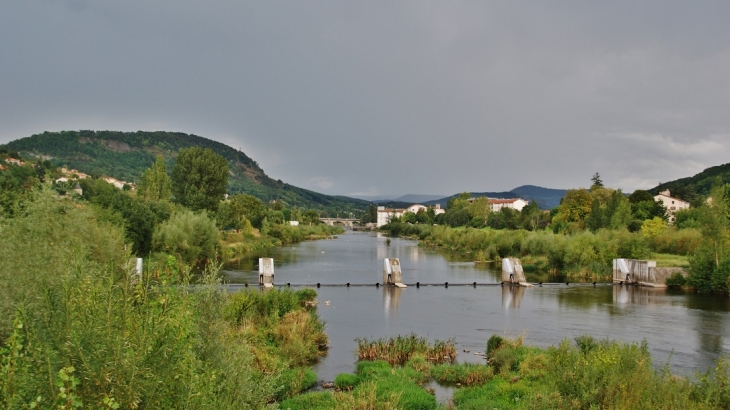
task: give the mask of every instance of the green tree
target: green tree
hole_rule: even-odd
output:
[[[471,217],[474,218],[481,217],[485,222],[488,218],[490,210],[489,199],[484,196],[475,198],[471,203],[469,203],[466,207]]]
[[[584,189],[574,189],[567,191],[558,208],[556,219],[568,222],[577,222],[583,220],[588,215],[591,210],[593,198],[589,192]]]
[[[604,186],[602,181],[598,172],[597,171],[591,179],[592,183],[590,190],[592,191],[598,188],[603,188]]]
[[[703,292],[715,292],[728,293],[730,289],[730,258],[727,251],[730,247],[730,237],[728,216],[729,208],[726,194],[727,188],[722,182],[721,178],[717,177],[713,184],[708,202],[699,208],[699,222],[703,240],[694,255],[690,256],[690,269],[688,281],[690,285]]]
[[[140,179],[137,191],[137,196],[152,201],[169,200],[171,193],[171,186],[164,159],[161,155],[158,155],[154,164],[143,173]]]
[[[172,191],[175,201],[195,211],[200,210],[216,211],[226,192],[228,179],[228,168],[226,159],[207,148],[192,147],[180,150],[179,154],[172,171]]]
[[[311,225],[315,225],[320,223],[320,218],[319,214],[316,210],[312,209],[307,209],[309,210],[306,210],[303,216],[303,221],[301,222]]]
[[[655,237],[662,233],[666,228],[666,221],[660,218],[656,217],[649,220],[645,220],[641,228],[640,232],[643,237],[647,239],[650,239]]]

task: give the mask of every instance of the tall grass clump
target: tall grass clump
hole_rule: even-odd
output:
[[[453,340],[443,341],[435,340],[432,346],[427,339],[413,334],[405,336],[400,335],[386,339],[371,340],[365,339],[356,339],[358,346],[357,351],[358,359],[372,361],[379,360],[383,360],[393,365],[403,365],[415,354],[419,354],[426,358],[429,362],[436,363],[453,363],[457,355],[454,342]]]

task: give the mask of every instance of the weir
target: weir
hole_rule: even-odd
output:
[[[404,288],[408,287],[403,283],[403,281],[400,263],[398,258],[384,258],[383,279],[383,285],[393,285],[400,288]]]
[[[274,279],[274,262],[273,258],[259,258],[259,285],[263,285],[265,289],[266,288],[272,288]]]
[[[533,285],[528,283],[525,277],[523,268],[522,267],[520,259],[516,258],[502,258],[502,282],[508,284],[514,284],[527,287],[532,287]]]
[[[679,267],[657,268],[656,261],[629,259],[613,259],[613,282],[623,284],[633,284],[643,286],[659,288],[667,288],[666,279],[673,274],[677,272],[686,276],[685,270]]]

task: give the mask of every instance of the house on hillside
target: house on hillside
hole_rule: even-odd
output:
[[[678,198],[671,197],[669,190],[665,190],[654,196],[655,201],[660,201],[664,206],[667,210],[667,214],[669,223],[672,224],[675,219],[674,215],[676,211],[684,209],[688,209],[690,206],[689,202],[682,200]]]

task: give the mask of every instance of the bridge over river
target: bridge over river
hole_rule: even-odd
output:
[[[370,227],[366,225],[361,225],[360,219],[350,218],[320,218],[320,221],[328,225],[333,226],[342,226],[346,229],[358,230],[359,229],[370,229]]]

